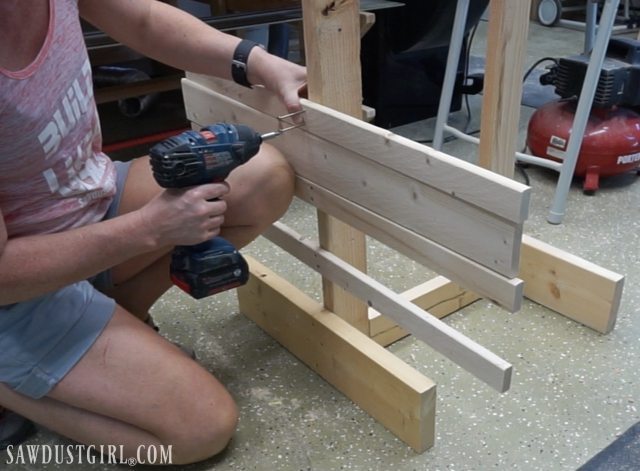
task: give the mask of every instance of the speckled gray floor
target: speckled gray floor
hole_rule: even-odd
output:
[[[514,364],[513,388],[503,396],[497,393],[420,342],[407,338],[391,346],[390,350],[438,383],[436,445],[419,456],[312,372],[237,311],[236,297],[230,292],[197,302],[173,289],[154,307],[154,318],[171,339],[192,342],[202,363],[227,385],[239,403],[241,417],[238,432],[229,449],[220,457],[181,469],[193,470],[325,471],[346,469],[357,470],[574,470],[640,419],[640,184],[634,174],[608,180],[594,197],[583,196],[579,184],[572,188],[563,225],[550,225],[545,220],[554,190],[556,173],[532,167],[528,169],[533,195],[530,219],[526,222],[526,233],[627,276],[616,329],[607,336],[594,332],[527,300],[519,313],[511,314],[483,300],[447,318],[448,323]],[[427,279],[430,272],[372,241],[369,247],[370,274],[400,292]],[[319,278],[261,238],[245,250],[318,298]],[[546,55],[574,54],[582,49],[582,33],[557,28],[545,29],[532,24],[527,65]],[[315,234],[314,210],[296,201],[283,221],[304,233]],[[444,150],[471,161],[475,158],[475,148],[452,141]],[[14,466],[7,469],[113,469],[113,467],[84,465]],[[429,138],[428,122],[402,128],[400,132],[419,138]],[[42,429],[30,443],[66,443],[58,437]],[[482,51],[485,25],[481,25],[473,50]],[[478,100],[472,100],[475,119],[479,118]],[[523,108],[523,124],[532,110]],[[5,461],[0,453],[0,470]]]

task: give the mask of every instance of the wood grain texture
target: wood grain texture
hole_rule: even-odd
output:
[[[406,175],[418,178],[434,188],[513,222],[522,222],[527,218],[530,201],[530,188],[509,178],[438,151],[434,149],[331,109],[314,102],[303,100],[305,127],[307,132],[340,145],[382,165],[393,168]],[[250,90],[230,82],[202,75],[187,73],[187,78],[191,81],[274,117],[285,113],[280,103],[271,93],[259,88]]]
[[[506,176],[513,176],[522,89],[521,75],[525,54],[529,20],[528,15],[531,1],[514,2],[506,0],[492,0],[490,14],[485,82],[480,143],[480,165]],[[603,333],[610,332],[614,327],[622,293],[624,277],[536,239],[525,235],[522,242],[520,270],[519,276],[525,281],[524,296],[567,317]]]
[[[353,118],[311,101],[304,101],[303,106],[305,110],[304,118],[306,131],[362,155],[375,162],[422,181],[434,188],[455,198],[475,206],[480,211],[486,211],[516,223],[522,223],[527,219],[530,199],[530,188],[509,178],[501,176],[460,159],[454,158],[434,149],[365,122]]]
[[[365,335],[256,261],[248,257],[251,273],[250,281],[238,290],[240,310],[308,366],[419,453],[433,446],[435,431],[436,385],[429,379],[408,365]]]
[[[505,176],[512,177],[514,172],[516,143],[518,132],[523,85],[522,79],[529,24],[529,17],[531,0],[492,0],[490,4],[489,25],[487,39],[487,53],[483,94],[479,156],[479,165]]]
[[[411,302],[439,319],[447,316],[480,299],[478,295],[465,289],[442,276],[437,276],[400,294],[401,297]],[[387,346],[410,333],[398,326],[394,321],[374,309],[369,308],[370,337],[383,346]]]
[[[359,154],[310,134],[303,128],[288,132],[273,142],[284,152],[296,173],[346,198],[479,263],[507,277],[517,276],[522,226],[483,210],[452,195],[435,189],[415,177],[411,177]],[[260,131],[277,128],[277,119],[186,79],[183,83],[183,92],[190,120],[203,124],[223,120],[248,124]]]
[[[525,283],[524,292],[526,297],[584,325],[603,333],[608,333],[614,328],[624,285],[624,276],[608,270],[562,250],[528,236],[524,236],[522,258],[521,275]]]
[[[523,281],[516,278],[508,278],[477,263],[470,259],[397,224],[393,221],[383,217],[326,189],[319,186],[298,175],[296,182],[296,195],[303,200],[342,220],[347,221],[354,227],[417,262],[457,282],[466,288],[490,299],[511,312],[520,310],[523,294]]]
[[[304,30],[305,58],[308,77],[308,94],[311,99],[337,110],[358,118],[362,117],[362,85],[360,63],[360,9],[359,0],[302,0],[302,7]],[[365,236],[341,221],[335,219],[325,213],[318,212],[318,232],[322,246],[360,269],[366,272],[366,247]],[[368,332],[367,308],[349,293],[323,280],[323,298],[325,306],[364,332]]]
[[[316,243],[305,240],[293,230],[280,223],[276,223],[264,233],[267,238],[324,276],[365,301],[368,306],[382,312],[418,339],[424,342],[499,392],[506,392],[510,386],[512,367],[509,363],[420,308],[395,293],[380,283],[359,271],[330,252],[323,249]]]

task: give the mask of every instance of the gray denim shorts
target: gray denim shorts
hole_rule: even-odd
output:
[[[0,307],[0,381],[20,393],[36,399],[43,397],[69,372],[91,347],[113,315],[116,302],[99,291],[111,286],[110,271],[106,271],[89,280],[78,282],[51,293],[26,301]],[[129,167],[128,163],[115,162],[117,171],[117,193],[104,219],[116,216]]]

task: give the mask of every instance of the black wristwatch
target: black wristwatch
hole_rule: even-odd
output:
[[[248,69],[247,64],[248,58],[251,50],[255,47],[265,48],[261,45],[253,41],[245,39],[242,39],[235,49],[231,66],[232,77],[235,82],[245,87],[252,88],[252,84],[248,81],[247,74]]]

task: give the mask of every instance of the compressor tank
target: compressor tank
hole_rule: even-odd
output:
[[[588,120],[574,173],[577,177],[595,178],[595,188],[588,188],[585,184],[585,190],[596,190],[599,176],[611,176],[640,168],[640,115],[631,109],[620,107],[614,107],[608,109],[594,108]],[[532,116],[528,124],[527,145],[533,155],[551,160],[560,161],[566,150],[575,113],[576,100],[559,100],[542,105]]]

